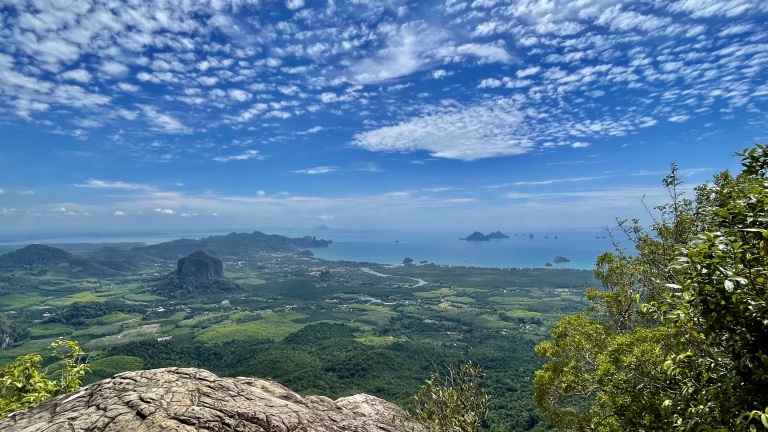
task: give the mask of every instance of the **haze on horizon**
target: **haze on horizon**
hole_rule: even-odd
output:
[[[68,3],[35,0],[28,2],[0,1],[0,232],[211,230],[239,227],[427,228],[460,230],[553,227],[613,226],[615,218],[644,217],[642,197],[650,207],[665,198],[659,182],[677,162],[687,190],[722,170],[739,166],[732,154],[757,142],[767,142],[768,106],[768,3],[757,0],[610,1],[456,0],[416,2],[389,0],[358,2],[291,0],[281,1],[213,0],[209,2],[83,1]]]

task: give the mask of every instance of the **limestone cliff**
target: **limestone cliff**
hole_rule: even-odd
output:
[[[188,256],[179,258],[176,271],[165,276],[158,281],[152,289],[153,294],[173,299],[181,299],[191,297],[201,292],[212,293],[231,293],[240,291],[241,287],[225,278],[223,270],[223,264],[221,260],[211,256],[202,251],[196,251]]]
[[[211,256],[202,251],[196,251],[189,255],[178,260],[177,267],[176,276],[186,278],[190,277],[206,281],[213,279],[219,279],[223,278],[223,264],[221,260]]]
[[[363,394],[333,400],[320,396],[303,397],[274,382],[249,378],[221,378],[205,370],[186,368],[167,368],[123,373],[85,387],[77,392],[51,399],[27,410],[15,413],[0,422],[0,431],[36,432],[51,431],[85,432],[156,432],[165,431],[188,432],[196,431],[283,432],[293,431],[314,432],[371,432],[420,431],[417,426],[406,421],[404,412],[397,406],[375,397]]]

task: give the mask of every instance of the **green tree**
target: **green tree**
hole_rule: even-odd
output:
[[[670,203],[655,208],[652,227],[647,231],[635,220],[618,223],[633,244],[636,254],[631,256],[617,243],[616,251],[599,256],[595,273],[603,287],[586,292],[593,305],[584,313],[564,318],[552,331],[552,338],[536,346],[536,353],[548,360],[535,376],[535,402],[559,430],[619,431],[624,430],[751,430],[768,425],[768,309],[766,290],[768,255],[768,155],[765,146],[758,145],[739,154],[744,170],[735,178],[725,171],[697,189],[695,202],[683,198],[677,189],[680,185],[675,166],[663,182],[670,195]]]
[[[667,285],[676,281],[677,275],[668,266],[678,252],[695,234],[695,205],[678,191],[681,183],[677,175],[677,167],[673,164],[670,175],[663,180],[671,202],[648,210],[653,222],[649,230],[641,226],[638,219],[618,221],[621,230],[637,252],[633,255],[614,237],[615,251],[598,257],[594,274],[602,284],[601,289],[588,288],[586,294],[592,305],[583,313],[566,317],[551,331],[551,339],[536,346],[535,353],[549,361],[534,375],[534,401],[556,428],[563,430],[617,431],[622,430],[668,430],[671,425],[662,407],[667,391],[673,387],[662,368],[667,356],[674,352],[676,340],[669,337],[669,330],[658,326],[658,317],[642,308],[643,304],[665,298]],[[650,423],[656,424],[653,428],[641,427]]]
[[[667,372],[682,386],[680,394],[667,400],[666,405],[678,427],[688,429],[753,430],[757,426],[768,428],[768,149],[765,145],[757,145],[738,154],[744,170],[734,178],[726,172],[719,175],[709,184],[699,189],[699,220],[705,231],[684,249],[673,269],[681,275],[679,284],[674,284],[666,302],[650,306],[688,341],[688,349],[671,356],[665,364]]]
[[[13,412],[27,408],[50,398],[78,389],[81,379],[88,369],[87,364],[81,361],[84,352],[75,341],[60,340],[51,344],[53,356],[60,359],[47,370],[42,368],[43,357],[39,354],[30,354],[21,356],[0,369],[0,418],[6,417]]]
[[[434,373],[426,383],[413,398],[411,417],[425,428],[427,432],[475,432],[480,428],[487,415],[489,398],[485,391],[480,385],[480,379],[483,375],[483,369],[469,361],[459,366],[458,370],[449,367],[445,373]]]

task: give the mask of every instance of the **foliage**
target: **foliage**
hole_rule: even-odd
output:
[[[88,370],[88,365],[80,360],[84,353],[75,341],[59,340],[49,345],[53,350],[53,356],[60,360],[52,366],[50,371],[44,370],[41,365],[43,358],[40,354],[28,354],[19,357],[14,361],[0,369],[0,418],[6,417],[11,413],[34,405],[48,399],[78,389],[82,378]]]
[[[0,315],[0,347],[4,348],[9,346],[16,342],[26,339],[29,335],[29,329],[25,326],[11,319],[4,315]]]
[[[603,290],[591,289],[586,292],[593,305],[584,313],[566,317],[552,330],[551,339],[536,346],[536,353],[549,361],[535,374],[535,402],[559,430],[621,431],[626,430],[751,430],[768,424],[768,306],[766,296],[768,253],[768,156],[765,146],[759,145],[740,154],[744,168],[736,178],[722,172],[711,182],[697,188],[696,202],[682,198],[675,166],[663,182],[669,192],[670,203],[657,207],[651,230],[643,229],[636,220],[619,222],[638,254],[630,255],[617,243],[616,252],[600,255],[594,275],[603,283]]]
[[[86,326],[88,320],[101,317],[115,312],[130,313],[142,313],[146,312],[146,307],[119,300],[109,300],[105,302],[75,302],[43,320],[43,323],[60,323],[77,327]]]
[[[480,379],[483,375],[483,369],[469,361],[459,366],[459,370],[449,367],[444,374],[434,373],[426,383],[413,398],[411,417],[425,428],[427,432],[474,432],[479,430],[488,413],[489,397],[486,392],[480,385]]]
[[[758,425],[768,428],[768,300],[766,293],[768,274],[768,146],[758,145],[739,154],[744,170],[734,178],[726,173],[717,176],[711,184],[699,190],[700,220],[706,231],[685,249],[675,268],[682,276],[680,285],[675,285],[667,305],[658,305],[659,311],[689,341],[689,349],[669,358],[666,367],[671,376],[680,382],[683,397],[669,398],[667,405],[678,426],[689,429],[718,427],[724,430],[750,430]]]

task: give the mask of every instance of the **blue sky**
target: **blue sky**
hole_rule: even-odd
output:
[[[0,231],[85,229],[95,231],[331,226],[337,228],[381,227],[444,228],[464,231],[546,227],[587,227],[612,225],[616,217],[643,217],[642,196],[652,205],[664,195],[659,182],[674,161],[689,187],[707,180],[717,171],[739,167],[733,152],[768,139],[768,2],[761,0],[606,1],[602,0],[349,1],[269,0],[153,1],[0,1]]]

